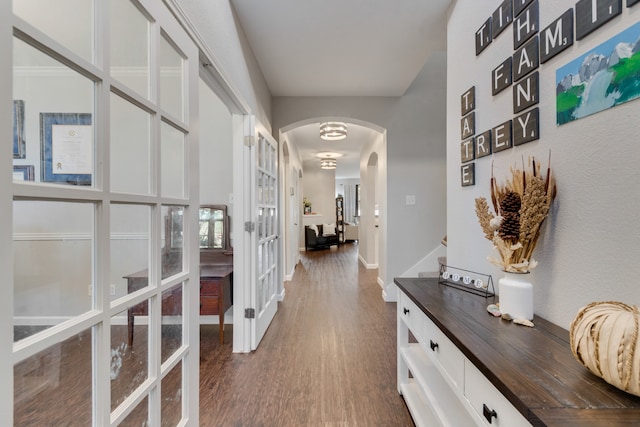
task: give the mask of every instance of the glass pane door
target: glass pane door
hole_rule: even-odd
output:
[[[255,310],[256,319],[253,323],[252,340],[252,349],[256,349],[277,310],[277,290],[279,255],[277,241],[278,237],[277,216],[277,147],[276,142],[260,135],[255,149],[256,197],[256,207],[257,217],[255,239],[256,237],[256,278],[253,302]]]
[[[197,164],[197,141],[191,128],[198,103],[198,49],[162,2],[143,0],[96,1],[92,0],[64,0],[53,2],[13,0],[12,12],[13,175],[0,185],[11,194],[13,205],[11,226],[13,262],[6,277],[12,278],[13,330],[13,389],[1,395],[13,396],[13,420],[6,414],[2,425],[80,425],[85,426],[158,425],[198,424],[198,365],[199,361],[198,306],[199,291],[197,174],[191,174],[188,165]]]

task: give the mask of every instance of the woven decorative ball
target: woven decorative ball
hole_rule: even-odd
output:
[[[631,306],[618,302],[598,302],[590,304],[579,311],[571,323],[570,328],[570,341],[571,349],[576,359],[594,374],[602,378],[610,384],[633,395],[640,396],[640,346],[639,331],[640,313],[637,306]]]

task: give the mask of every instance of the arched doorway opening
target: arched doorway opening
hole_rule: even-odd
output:
[[[284,246],[283,269],[285,279],[292,277],[300,250],[304,250],[304,227],[307,222],[332,224],[335,220],[335,199],[338,194],[344,196],[351,193],[351,199],[343,201],[354,205],[346,221],[357,224],[360,262],[367,268],[378,268],[379,283],[384,283],[380,278],[386,268],[386,262],[384,246],[386,241],[385,224],[383,214],[386,210],[386,130],[374,124],[349,117],[316,117],[291,124],[280,129],[282,177],[305,176],[296,183],[291,178],[281,189],[284,196],[281,206],[284,212],[291,213],[282,217],[281,228],[285,242]],[[319,135],[319,125],[325,121],[340,121],[346,123],[349,133],[345,140],[334,142],[322,141]],[[339,154],[335,172],[320,171],[319,153],[328,151]],[[370,203],[365,204],[360,200],[359,217],[356,208],[355,187],[357,183],[361,195],[368,194]],[[304,197],[311,201],[314,215],[303,215],[302,202]],[[351,184],[355,191],[348,192],[343,189]],[[376,231],[371,233],[361,225],[364,220],[365,227],[370,227]],[[299,222],[294,221],[294,211],[299,213]],[[292,207],[290,203],[298,203],[298,207]],[[292,242],[297,239],[297,248]],[[291,233],[296,233],[298,237],[292,237]]]

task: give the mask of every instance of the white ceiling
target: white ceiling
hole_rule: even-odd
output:
[[[287,142],[296,146],[303,161],[308,160],[319,161],[317,154],[320,152],[336,152],[344,155],[341,157],[337,158],[337,167],[335,173],[337,179],[358,179],[360,175],[359,162],[360,153],[362,148],[365,143],[372,140],[377,136],[378,132],[363,126],[351,123],[348,124],[348,133],[347,138],[339,141],[324,141],[320,139],[319,132],[319,123],[312,124],[301,126],[287,132],[285,138]]]
[[[432,52],[446,49],[446,11],[452,0],[230,0],[273,96],[402,96],[418,74]],[[321,143],[318,134],[318,123],[288,132],[288,141],[298,147],[304,159],[325,148],[326,142]],[[342,163],[346,163],[364,138],[370,138],[370,130],[350,123],[348,144],[343,143],[341,149],[346,155]],[[341,174],[339,161],[336,177]]]

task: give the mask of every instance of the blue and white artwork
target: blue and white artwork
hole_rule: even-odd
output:
[[[24,100],[13,100],[13,159],[22,159],[26,158],[26,144],[24,136]]]
[[[640,22],[631,27],[566,65],[556,70],[556,100],[557,124],[561,125],[610,108],[640,97]]]

